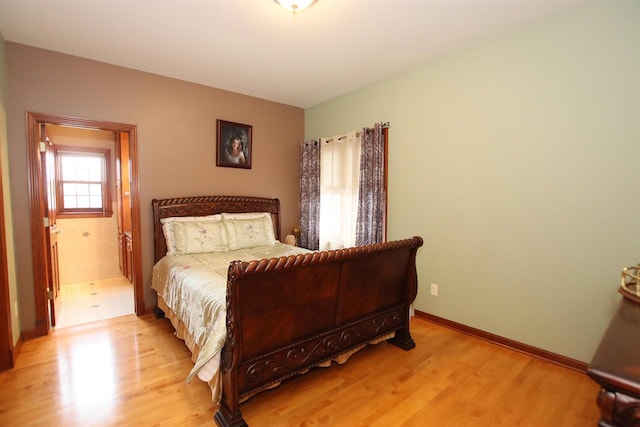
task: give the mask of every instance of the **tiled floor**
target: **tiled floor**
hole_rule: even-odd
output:
[[[61,285],[60,295],[61,299],[61,307],[57,320],[57,328],[72,326],[125,315],[134,313],[133,285],[124,277],[115,278]]]

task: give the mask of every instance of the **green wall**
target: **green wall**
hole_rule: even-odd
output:
[[[16,275],[14,242],[13,223],[10,187],[8,146],[6,112],[8,101],[7,78],[7,68],[5,42],[0,33],[0,154],[2,175],[5,225],[5,230],[7,249],[7,264],[9,283],[9,295],[11,311],[11,318],[12,334],[14,345],[18,342],[21,332],[20,318],[15,304],[18,300],[17,282]]]
[[[389,180],[389,239],[420,235],[426,240],[418,256],[420,287],[415,309],[588,363],[620,299],[617,292],[621,268],[640,262],[640,1],[626,1],[588,2],[566,13],[422,65],[311,108],[305,111],[305,135],[307,139],[337,134],[381,121],[390,121]],[[439,284],[439,297],[429,296],[429,283]]]

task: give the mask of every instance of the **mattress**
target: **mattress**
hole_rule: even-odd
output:
[[[226,335],[226,279],[230,262],[237,260],[247,261],[286,256],[311,252],[305,249],[277,242],[268,245],[230,251],[206,253],[165,255],[153,268],[151,287],[158,293],[158,307],[164,310],[176,330],[176,335],[185,341],[192,353],[194,366],[186,379],[187,383],[197,376],[214,387],[218,376],[220,353],[224,344]]]

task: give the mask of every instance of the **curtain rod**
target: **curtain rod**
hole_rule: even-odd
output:
[[[341,135],[337,137],[338,142],[339,141],[347,137],[346,133],[345,135]],[[386,122],[382,123],[382,128],[388,128],[389,126],[389,122]],[[324,143],[332,142],[333,140],[333,138],[332,138],[325,139]],[[358,137],[362,135],[362,132],[357,132],[356,135],[356,137]]]
[[[346,133],[345,135],[341,135],[336,137],[337,140],[339,141],[344,139],[347,137]],[[334,138],[333,137],[331,138],[324,139],[324,142],[327,143],[332,142]],[[356,137],[358,137],[362,135],[362,132],[357,132],[356,135]]]

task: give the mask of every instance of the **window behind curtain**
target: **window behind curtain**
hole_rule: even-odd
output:
[[[360,132],[351,132],[347,135],[321,139],[319,152],[315,139],[301,144],[300,245],[313,250],[324,250],[386,242],[387,203],[387,165],[388,123],[375,123],[373,128],[365,128]]]
[[[334,249],[355,246],[355,232],[358,204],[358,191],[360,168],[360,136],[355,132],[350,132],[345,136],[326,139],[321,140],[320,203],[320,250]]]
[[[108,184],[110,149],[103,149],[63,146],[56,146],[55,151],[56,155],[57,207],[59,217],[84,217],[111,216],[111,201]]]

